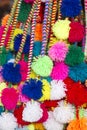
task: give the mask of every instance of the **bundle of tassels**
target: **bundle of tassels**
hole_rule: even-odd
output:
[[[80,0],[19,0],[15,0],[10,14],[5,16],[2,20],[2,25],[0,28],[0,130],[87,130],[87,65],[86,61],[87,53],[87,41],[86,37],[87,27],[85,27],[87,20],[84,16],[84,11]],[[85,12],[87,12],[87,2],[84,3],[85,8]]]

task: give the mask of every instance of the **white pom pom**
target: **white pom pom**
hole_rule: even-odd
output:
[[[46,130],[63,130],[63,124],[61,124],[57,122],[56,121],[53,116],[53,113],[51,112],[49,112],[49,116],[46,122],[43,123],[44,126]]]
[[[66,86],[62,80],[57,81],[59,80],[52,80],[51,83],[51,100],[59,100],[65,97],[66,95],[65,91],[67,91]]]
[[[64,102],[60,102],[59,107],[56,107],[54,110],[53,115],[57,122],[58,121],[60,123],[68,123],[72,120],[74,119],[75,115],[75,110],[74,106],[73,106],[70,104],[64,104]]]
[[[15,59],[11,59],[7,62],[10,63],[14,63]]]
[[[0,116],[0,130],[14,130],[17,126],[17,122],[15,121],[17,121],[13,114],[11,113],[2,113]]]
[[[41,108],[39,103],[37,102],[27,102],[26,106],[23,111],[23,115],[22,116],[24,121],[31,122],[35,122],[39,120],[39,118],[40,120],[43,115],[43,110]]]

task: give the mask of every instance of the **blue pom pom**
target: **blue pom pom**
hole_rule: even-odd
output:
[[[67,17],[75,17],[79,15],[80,15],[82,8],[80,0],[64,0],[62,1],[61,10],[62,16]]]
[[[30,79],[29,82],[26,82],[23,87],[22,90],[22,94],[28,97],[29,98],[36,100],[41,98],[42,94],[42,85],[43,85],[41,81],[39,80],[34,79]]]
[[[4,80],[7,80],[5,81],[10,82],[14,84],[19,83],[21,80],[20,67],[20,66],[18,63],[14,68],[14,64],[12,63],[8,63],[4,65],[3,68],[2,73]]]
[[[23,35],[19,34],[15,37],[14,42],[14,50],[18,52],[20,44],[22,39],[22,36]],[[25,54],[29,53],[30,41],[30,35],[27,35],[25,45],[23,51],[24,55]]]
[[[39,41],[35,41],[37,42],[34,42],[33,55],[33,56],[37,56],[40,55],[42,43]]]
[[[87,64],[86,63],[82,63],[78,65],[73,67],[70,67],[69,76],[70,78],[76,82],[81,81],[83,83],[87,78]]]

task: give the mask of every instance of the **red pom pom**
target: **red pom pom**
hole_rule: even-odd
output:
[[[70,25],[71,28],[69,34],[69,41],[72,42],[79,42],[83,39],[84,35],[84,29],[83,25],[80,24],[82,23],[76,22],[71,22]]]
[[[15,109],[14,111],[14,115],[17,119],[17,123],[22,126],[31,124],[28,122],[23,121],[22,118],[22,113],[24,109],[23,105],[21,105],[21,106]]]
[[[77,107],[82,105],[87,102],[87,89],[79,82],[75,83],[73,83],[71,87],[70,86],[67,92],[66,91],[67,97],[67,101],[72,104],[73,104]]]
[[[64,81],[65,85],[66,83],[66,88],[67,90],[72,87],[72,84],[75,83],[71,78],[67,77]]]
[[[54,108],[58,106],[58,101],[57,100],[51,101],[52,100],[48,101],[44,101],[44,103],[42,103],[46,106],[45,107],[49,109],[49,108],[54,107]]]
[[[11,110],[15,108],[17,104],[19,94],[17,92],[14,88],[5,88],[4,90],[3,88],[1,99],[2,104],[4,105],[7,110]]]

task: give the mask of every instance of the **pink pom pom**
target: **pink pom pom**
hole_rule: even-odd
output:
[[[69,69],[67,65],[63,62],[58,62],[60,63],[56,63],[52,70],[51,74],[51,78],[55,80],[64,80],[68,75]]]
[[[13,88],[5,88],[4,90],[3,88],[1,99],[2,104],[4,105],[7,110],[12,110],[16,107],[18,99],[18,95],[17,91]]]
[[[23,85],[22,84],[18,86],[19,94],[19,100],[20,102],[24,102],[25,103],[29,101],[29,100],[26,96],[22,95],[22,91]]]
[[[27,76],[27,62],[26,62],[22,60],[19,62],[20,66],[20,72],[22,77],[22,81],[25,81]]]
[[[69,34],[69,41],[72,42],[79,42],[83,39],[84,35],[84,29],[83,25],[80,24],[82,23],[76,22],[71,22],[70,25],[71,28]]]
[[[53,61],[64,61],[65,58],[68,51],[68,48],[64,42],[59,42],[55,44],[49,49],[48,53],[50,57]]]
[[[23,1],[27,3],[31,3],[35,0],[25,0]]]

